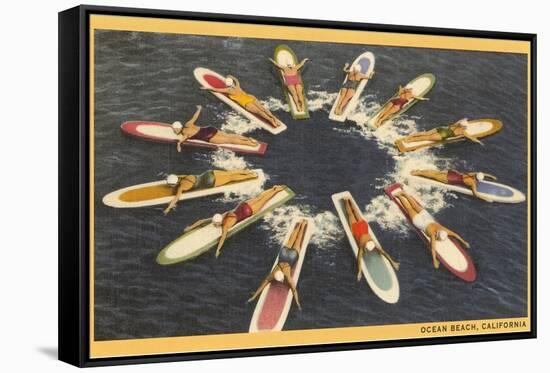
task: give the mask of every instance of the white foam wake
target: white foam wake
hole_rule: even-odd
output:
[[[224,149],[218,149],[217,151],[210,153],[210,162],[215,169],[232,170],[252,169],[252,167],[245,161],[243,157],[238,156],[232,151]],[[263,188],[268,177],[265,173],[260,178],[260,183],[257,184],[240,187],[238,191],[230,192],[226,192],[223,196],[216,199],[217,202],[231,203],[235,203],[254,196],[262,192]]]
[[[456,198],[455,194],[423,183],[419,183],[410,178],[410,172],[417,169],[449,169],[454,160],[436,156],[428,149],[400,154],[394,142],[402,137],[419,131],[416,120],[420,118],[403,115],[390,120],[375,131],[367,127],[367,122],[380,108],[380,104],[370,101],[374,98],[369,94],[361,99],[357,109],[347,118],[355,123],[361,136],[367,139],[375,140],[378,148],[385,151],[393,158],[395,162],[393,171],[386,174],[383,178],[376,180],[376,189],[380,190],[380,194],[371,200],[365,207],[365,217],[370,221],[375,222],[384,229],[392,230],[397,233],[406,234],[409,228],[405,218],[398,208],[383,192],[383,188],[391,184],[398,182],[403,184],[408,192],[415,196],[430,213],[434,214],[453,205],[447,199]]]
[[[229,112],[223,117],[224,123],[221,127],[221,131],[242,135],[251,132],[261,127],[257,124],[238,114],[233,112]]]
[[[315,245],[321,249],[328,248],[343,237],[343,233],[341,229],[339,220],[333,212],[329,211],[324,211],[320,213],[314,213],[311,206],[303,204],[301,205],[284,205],[274,210],[265,216],[261,228],[270,232],[270,239],[277,244],[281,245],[293,219],[301,216],[313,218],[315,223],[315,229],[312,237],[310,243]]]
[[[324,110],[328,113],[337,97],[338,93],[329,93],[325,91],[310,90],[307,92],[308,100],[308,107],[309,111],[313,111],[314,112],[320,110]]]

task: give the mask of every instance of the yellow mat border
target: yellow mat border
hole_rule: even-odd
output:
[[[321,28],[241,24],[235,23],[101,15],[89,15],[89,50],[90,82],[89,100],[90,116],[89,126],[90,142],[90,197],[89,201],[90,221],[90,259],[89,304],[90,358],[118,357],[258,348],[278,347],[393,340],[433,337],[482,335],[502,333],[527,332],[531,330],[531,235],[531,164],[531,111],[531,45],[528,41],[425,35],[384,32],[343,30]],[[528,262],[528,290],[527,317],[507,319],[408,324],[286,331],[270,333],[242,333],[198,336],[99,341],[94,341],[94,144],[94,30],[111,30],[151,32],[267,39],[277,39],[422,48],[526,54],[528,58],[527,87],[528,97],[527,114],[528,164],[527,187],[527,210],[528,232],[527,242]]]

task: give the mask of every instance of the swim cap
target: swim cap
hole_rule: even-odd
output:
[[[215,225],[221,225],[221,224],[223,220],[223,216],[221,214],[217,213],[212,218],[212,223]]]
[[[439,230],[436,235],[437,240],[442,241],[446,240],[448,238],[448,234],[447,232],[443,230]]]
[[[232,78],[228,77],[225,80],[225,85],[228,86],[233,86],[234,82],[234,80]]]
[[[166,180],[167,184],[173,186],[177,184],[179,180],[178,176],[174,174],[171,174],[167,176]]]
[[[366,247],[368,251],[372,251],[374,250],[376,246],[375,243],[371,240],[372,241],[368,241]]]
[[[476,172],[476,179],[479,181],[483,181],[484,179],[484,174],[482,172],[478,172],[477,174]]]
[[[173,122],[171,126],[174,130],[178,131],[182,129],[183,127],[182,123],[178,121],[174,121],[176,122]]]
[[[284,280],[284,275],[282,271],[281,270],[277,270],[274,275],[275,280],[282,283]]]

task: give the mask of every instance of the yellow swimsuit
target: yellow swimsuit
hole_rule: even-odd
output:
[[[229,98],[236,102],[243,107],[255,101],[256,101],[256,97],[246,94],[242,93],[244,94],[230,95],[229,94]]]

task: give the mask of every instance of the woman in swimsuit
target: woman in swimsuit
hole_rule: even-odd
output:
[[[271,272],[263,281],[259,287],[250,299],[248,299],[248,303],[254,300],[260,295],[264,288],[274,280],[282,283],[286,282],[292,292],[295,301],[299,309],[301,310],[301,306],[295,282],[292,277],[292,270],[298,261],[303,242],[303,238],[307,227],[307,221],[304,220],[295,226],[288,240],[279,251],[278,261]]]
[[[248,170],[236,170],[232,171],[216,170],[210,170],[198,175],[169,175],[166,179],[167,184],[175,191],[173,198],[167,207],[164,211],[165,215],[169,213],[177,204],[182,194],[188,191],[206,189],[220,186],[235,182],[257,178],[256,172]]]
[[[413,100],[419,100],[424,101],[429,100],[429,98],[414,96],[412,88],[404,88],[401,86],[399,86],[398,96],[390,100],[388,104],[384,107],[382,111],[378,116],[374,123],[377,128],[385,121],[397,113],[407,104]]]
[[[201,127],[196,124],[196,122],[202,110],[202,106],[198,105],[197,110],[191,119],[183,125],[178,121],[174,122],[172,125],[172,129],[179,138],[177,145],[177,151],[181,153],[181,144],[187,140],[198,140],[213,144],[229,144],[251,146],[257,146],[257,140],[239,135],[226,133],[213,127]]]
[[[470,245],[461,236],[438,223],[434,219],[414,198],[405,192],[401,192],[396,196],[407,213],[415,227],[423,232],[428,236],[430,241],[433,264],[435,268],[439,268],[439,262],[436,257],[436,245],[437,241],[444,241],[450,236],[455,238],[461,242],[465,247],[470,248]]]
[[[344,201],[350,227],[358,247],[357,262],[357,281],[360,281],[362,273],[362,264],[365,253],[376,251],[381,255],[387,258],[395,270],[398,270],[400,264],[392,259],[388,253],[380,246],[376,245],[369,233],[369,226],[365,220],[362,217],[359,211],[357,211],[350,198],[346,198]]]
[[[276,128],[280,126],[280,121],[266,108],[262,106],[255,96],[248,94],[242,89],[238,80],[233,75],[228,75],[225,82],[226,88],[202,87],[200,89],[208,90],[224,94],[226,94],[229,98],[237,103],[248,111],[259,116]]]
[[[341,115],[345,107],[355,94],[357,88],[361,81],[365,79],[370,79],[374,76],[374,71],[367,75],[361,73],[361,67],[358,65],[354,65],[351,69],[349,63],[346,63],[343,69],[343,71],[347,74],[347,78],[344,83],[340,91],[339,100],[336,105],[335,112],[336,115]]]
[[[493,201],[477,193],[477,182],[485,179],[486,178],[493,180],[497,179],[495,176],[480,172],[463,173],[453,170],[446,171],[430,170],[412,170],[411,175],[423,177],[435,180],[445,184],[461,186],[467,187],[471,190],[474,196],[487,202],[491,202]]]
[[[222,228],[222,233],[217,246],[216,257],[220,255],[222,247],[226,239],[229,229],[238,223],[252,216],[260,211],[270,199],[285,188],[280,185],[278,185],[262,192],[257,196],[241,203],[233,210],[222,214],[215,214],[212,218],[202,219],[185,228],[184,232],[187,232],[205,224],[212,222],[214,226]]]
[[[451,125],[442,127],[438,127],[425,132],[416,133],[404,138],[402,141],[410,143],[412,142],[429,141],[444,141],[450,138],[459,137],[463,137],[469,140],[477,143],[483,146],[483,143],[473,135],[468,134],[467,131],[468,120],[464,118]]]
[[[305,110],[305,106],[303,90],[303,85],[299,73],[300,69],[305,65],[305,63],[310,60],[306,58],[296,65],[290,64],[285,66],[278,64],[274,59],[268,58],[282,73],[284,78],[284,84],[287,88],[290,93],[298,111],[303,113]]]

